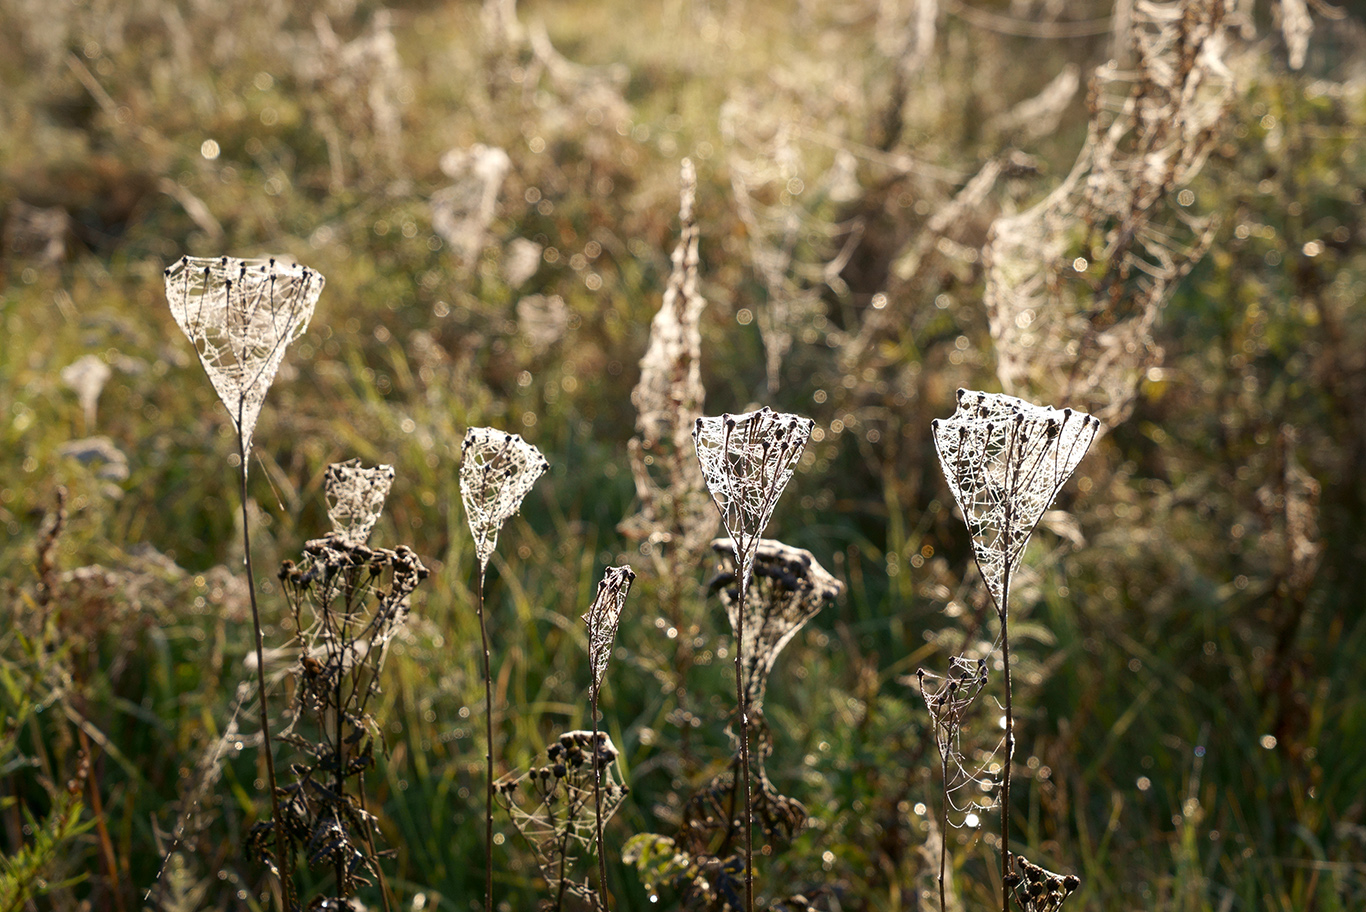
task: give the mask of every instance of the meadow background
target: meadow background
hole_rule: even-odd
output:
[[[432,571],[388,666],[381,707],[387,748],[370,783],[401,908],[469,909],[482,903],[482,701],[472,589],[476,563],[457,490],[461,438],[474,425],[520,431],[552,465],[502,535],[488,589],[503,771],[526,766],[559,731],[588,725],[584,613],[605,565],[631,562],[641,575],[627,605],[602,703],[632,794],[606,832],[617,909],[660,908],[618,850],[633,833],[669,833],[691,791],[726,764],[733,686],[724,611],[704,590],[715,565],[698,565],[675,600],[620,524],[638,509],[627,448],[637,417],[631,398],[677,241],[680,159],[696,164],[706,414],[766,405],[814,418],[818,428],[768,533],[812,552],[846,587],[780,658],[765,707],[776,737],[768,773],[812,815],[796,844],[757,862],[762,896],[806,895],[815,909],[932,909],[937,762],[914,673],[991,634],[983,590],[928,433],[961,388],[999,389],[982,254],[992,222],[1038,202],[1064,179],[1086,141],[1090,74],[1127,47],[1128,3],[876,0],[451,3],[5,0],[0,7],[0,868],[4,909],[258,908],[262,873],[240,846],[264,806],[250,703],[237,711],[249,645],[231,425],[165,303],[161,271],[182,255],[291,256],[328,279],[310,330],[288,355],[257,425],[250,482],[252,538],[269,648],[289,644],[273,567],[326,530],[323,469],[345,458],[394,465],[397,479],[372,542],[413,547]],[[1163,300],[1131,409],[1098,441],[1033,542],[1014,599],[1018,742],[1013,843],[1083,883],[1067,908],[1169,910],[1366,909],[1366,610],[1366,233],[1363,229],[1366,26],[1354,5],[1230,3],[1226,55],[1234,86],[1204,161],[1175,204],[1210,221],[1207,251]],[[948,833],[963,907],[981,908],[999,888],[990,826]],[[495,892],[510,910],[534,907],[536,864],[501,816]],[[97,400],[79,397],[71,364],[92,355],[110,371]]]

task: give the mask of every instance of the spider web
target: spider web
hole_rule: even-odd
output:
[[[975,760],[965,753],[962,742],[962,732],[968,719],[969,711],[988,681],[985,659],[972,660],[961,655],[951,658],[949,672],[943,677],[918,669],[917,674],[918,687],[925,702],[934,730],[936,745],[944,767],[943,793],[950,807],[957,813],[980,812],[989,809],[974,801],[958,802],[957,794],[975,787],[982,791],[995,789],[995,781],[988,775],[987,770],[1004,740],[992,751],[975,753]],[[950,826],[960,826],[945,815]]]
[[[595,598],[587,613],[582,616],[588,627],[590,663],[593,671],[592,698],[595,703],[614,643],[621,613],[636,574],[628,565],[608,568],[599,584]]]
[[[460,473],[461,496],[481,567],[486,569],[488,561],[496,547],[498,533],[506,520],[517,513],[524,498],[535,482],[549,468],[548,463],[538,449],[518,435],[491,428],[470,428],[462,444],[462,463]]]
[[[694,443],[705,481],[721,516],[722,522],[734,543],[743,583],[747,586],[760,537],[767,527],[778,499],[791,478],[814,425],[811,420],[791,414],[777,413],[765,407],[757,411],[741,414],[698,418],[694,427]]]
[[[805,624],[842,592],[842,584],[824,569],[809,551],[793,547],[776,540],[760,539],[757,544],[749,590],[746,595],[742,657],[743,673],[750,709],[755,716],[761,716],[767,682],[780,652]],[[708,587],[718,593],[726,608],[733,631],[739,631],[739,595],[735,542],[731,539],[718,539],[710,546],[721,558],[720,571]]]
[[[1221,128],[1234,95],[1234,75],[1225,61],[1227,4],[1213,0],[1134,3],[1128,67],[1113,60],[1094,71],[1088,137],[1068,177],[1040,203],[1024,212],[1001,217],[993,224],[982,260],[986,267],[984,301],[997,354],[997,374],[1005,392],[1076,403],[1113,428],[1129,416],[1144,379],[1164,356],[1152,333],[1178,283],[1199,262],[1211,244],[1216,220],[1196,214],[1191,184],[1221,139]]]
[[[166,296],[174,319],[194,346],[210,380],[242,438],[243,452],[250,452],[252,434],[266,394],[282,362],[286,348],[306,330],[325,281],[321,274],[301,265],[274,260],[245,260],[227,257],[197,258],[185,256],[165,271]]]
[[[562,883],[569,893],[588,899],[593,892],[585,883],[575,883],[570,875],[579,852],[592,853],[595,848],[594,835],[597,823],[594,793],[593,731],[577,730],[564,733],[545,749],[547,765],[505,779],[494,785],[496,797],[509,813],[516,828],[532,847],[550,890],[558,890]],[[602,819],[604,824],[613,816],[629,791],[623,782],[618,763],[619,752],[606,733],[597,732],[597,765],[601,777]]]
[[[1075,875],[1061,875],[1043,868],[1029,861],[1023,855],[1016,855],[1015,859],[1020,873],[1013,875],[1015,897],[1025,912],[1058,912],[1067,898],[1080,886],[1080,879]]]
[[[948,419],[936,419],[931,426],[943,471],[971,534],[976,560],[1000,615],[1006,612],[1010,576],[1019,565],[1026,544],[1037,522],[1087,451],[1100,426],[1099,420],[1078,411],[1036,406],[1014,397],[959,389],[956,413]]]
[[[329,465],[325,473],[325,491],[328,504],[328,515],[335,533],[350,544],[363,544],[368,538],[373,526],[381,514],[395,474],[392,465],[383,465],[365,469],[357,458]]]

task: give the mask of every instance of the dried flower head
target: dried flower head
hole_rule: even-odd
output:
[[[1001,616],[1006,613],[1009,578],[1018,566],[1035,525],[1093,442],[1100,425],[1099,420],[1078,411],[1036,406],[1014,397],[959,389],[955,415],[932,422],[933,433],[943,472],[968,525],[978,565]]]
[[[1015,897],[1024,912],[1058,912],[1067,898],[1080,887],[1080,879],[1075,875],[1062,875],[1047,870],[1029,861],[1023,855],[1015,855],[1018,872],[1009,876],[1007,886],[1013,888]]]
[[[358,458],[329,465],[325,473],[325,491],[328,504],[328,513],[334,532],[351,544],[363,544],[368,538],[374,524],[381,514],[395,474],[392,465],[382,465],[372,468],[363,467]]]
[[[768,678],[781,651],[803,626],[842,591],[842,585],[818,563],[810,552],[774,540],[759,539],[744,607],[746,613],[742,654],[745,684],[751,711],[760,717]],[[709,584],[710,590],[719,594],[726,607],[733,631],[739,636],[739,577],[735,542],[731,539],[717,539],[711,546],[721,559],[719,571]]]
[[[814,424],[811,420],[791,414],[777,413],[765,407],[750,413],[699,418],[694,425],[694,444],[707,486],[720,513],[722,522],[733,541],[742,579],[747,583],[759,541],[804,449]]]
[[[323,275],[306,267],[277,260],[244,260],[227,257],[195,258],[186,256],[165,271],[166,296],[174,319],[195,347],[204,368],[242,438],[243,450],[250,451],[251,437],[266,394],[282,362],[286,348],[306,330],[325,282]]]
[[[591,689],[593,701],[596,705],[597,697],[613,646],[622,610],[636,575],[630,566],[608,567],[598,586],[594,601],[583,618],[588,628],[590,662],[593,674]]]
[[[944,778],[943,790],[947,806],[944,821],[951,826],[956,825],[946,812],[950,808],[959,813],[982,812],[983,806],[975,800],[983,793],[992,791],[996,784],[988,771],[997,751],[965,751],[962,734],[968,720],[971,708],[987,683],[987,669],[985,660],[956,656],[951,659],[949,672],[942,677],[921,669],[916,673],[916,684],[926,704],[934,732]],[[968,792],[968,800],[960,803],[958,793]]]
[[[462,463],[460,473],[461,495],[481,566],[485,568],[496,546],[498,533],[505,521],[519,511],[522,501],[535,482],[550,466],[536,447],[517,435],[490,428],[470,428],[462,444]]]
[[[594,768],[599,770],[602,821],[606,823],[616,811],[630,790],[623,783],[618,762],[619,752],[606,733],[577,730],[564,733],[545,747],[546,764],[500,780],[494,787],[496,798],[509,812],[515,826],[531,846],[549,886],[589,900],[597,897],[586,881],[574,881],[574,864],[580,852],[594,852],[594,835],[598,821],[594,790]]]

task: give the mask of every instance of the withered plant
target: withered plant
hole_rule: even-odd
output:
[[[463,438],[460,489],[468,524],[474,539],[479,566],[477,577],[476,605],[481,634],[482,668],[485,693],[486,749],[486,867],[486,912],[493,912],[492,890],[493,804],[494,793],[493,756],[494,749],[492,692],[489,643],[484,607],[484,587],[488,563],[496,547],[498,534],[506,520],[517,513],[524,498],[535,482],[548,468],[548,463],[537,448],[519,436],[490,428],[471,428]]]
[[[546,765],[501,780],[494,789],[519,832],[533,848],[544,877],[555,896],[552,908],[557,912],[563,909],[567,895],[577,897],[594,909],[605,908],[605,899],[592,889],[586,870],[579,880],[573,869],[580,852],[592,850],[595,833],[600,834],[603,823],[616,812],[629,790],[622,780],[618,763],[619,751],[604,732],[566,731],[545,748]]]
[[[267,392],[283,360],[287,347],[305,332],[325,282],[323,275],[306,267],[275,260],[244,260],[227,257],[195,258],[186,256],[164,271],[165,292],[172,315],[194,347],[237,432],[243,545],[253,625],[260,724],[273,819],[281,818],[266,696],[264,649],[250,545],[247,482],[252,435]],[[280,869],[282,901],[286,910],[293,906],[293,884],[287,871]],[[283,831],[276,830],[276,857],[283,859],[287,853]]]
[[[745,853],[745,909],[753,911],[753,849],[749,746],[749,710],[744,660],[746,597],[762,535],[810,437],[813,421],[791,414],[779,414],[765,407],[753,412],[697,419],[694,428],[694,444],[706,483],[733,543],[735,561],[739,576],[735,664],[737,707],[740,721],[739,743],[743,785]]]
[[[1100,421],[1085,413],[1037,406],[1013,397],[959,389],[957,411],[949,419],[937,419],[931,424],[941,466],[970,532],[975,560],[994,604],[999,622],[1005,693],[1005,742],[1001,799],[1002,882],[1010,871],[1009,818],[1014,742],[1009,629],[1009,594],[1012,573],[1017,569],[1034,528],[1087,451],[1099,430]],[[1002,912],[1009,912],[1009,891],[1002,887]]]
[[[583,617],[588,629],[590,663],[592,672],[590,687],[590,705],[592,744],[598,744],[599,728],[599,701],[601,685],[613,647],[622,611],[636,573],[628,566],[608,568],[598,586],[596,597],[589,610]],[[602,826],[603,821],[602,784],[603,770],[600,764],[601,751],[594,750],[592,754],[596,833],[596,851],[599,863],[599,889],[605,905],[608,888]]]
[[[991,752],[985,759],[970,757],[964,752],[962,735],[971,708],[987,682],[987,669],[985,659],[970,660],[962,655],[951,658],[948,674],[942,677],[928,673],[923,669],[917,670],[917,684],[928,709],[941,768],[941,806],[937,879],[941,912],[948,910],[945,872],[947,848],[946,837],[951,825],[950,810],[965,815],[981,807],[978,803],[959,804],[955,794],[975,786],[994,790],[995,783],[987,776],[987,766],[995,752]]]
[[[420,560],[406,545],[394,550],[368,547],[355,529],[373,524],[384,498],[374,496],[378,487],[386,490],[394,472],[388,465],[366,470],[354,462],[331,466],[327,476],[329,503],[333,505],[333,533],[305,544],[300,562],[285,561],[279,575],[298,637],[292,722],[278,739],[296,748],[297,758],[290,766],[290,782],[279,787],[279,815],[252,828],[248,847],[288,876],[300,854],[310,867],[330,870],[333,876],[332,895],[315,897],[309,908],[345,908],[358,889],[378,879],[385,908],[390,904],[376,844],[375,818],[367,809],[363,776],[373,763],[382,732],[370,705],[380,690],[380,676],[390,643],[407,621],[410,595],[429,573]],[[338,503],[367,504],[356,513],[339,512]],[[285,852],[271,857],[271,841],[284,839]]]

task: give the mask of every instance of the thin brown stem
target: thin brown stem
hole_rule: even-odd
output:
[[[239,403],[238,438],[240,491],[243,527],[243,543],[250,604],[252,613],[263,753],[266,761],[267,776],[276,846],[276,864],[281,887],[282,909],[288,912],[294,907],[292,872],[287,870],[286,842],[277,793],[277,784],[267,706],[262,625],[260,619],[251,554],[247,500],[247,476],[248,456],[241,428],[242,408]]]
[[[1012,691],[1010,661],[1010,644],[1008,630],[1008,606],[1010,566],[1008,556],[1003,573],[1001,622],[1005,696],[1005,749],[1001,820],[1002,856],[1002,912],[1009,912],[1011,891],[1008,881],[1010,868],[1009,818],[1011,781],[1014,745]]]
[[[941,780],[943,792],[942,796],[938,884],[940,901],[939,912],[947,912],[945,878],[948,820],[949,789],[948,778],[948,765],[946,753],[941,750]]]
[[[607,869],[604,850],[601,790],[602,772],[600,762],[598,738],[598,689],[595,685],[592,691],[591,705],[592,725],[592,740],[591,744],[593,763],[595,811],[595,821],[599,877],[600,904],[603,909],[608,909],[608,890]]]
[[[485,877],[486,897],[485,912],[492,912],[493,798],[493,730],[490,650],[484,611],[484,590],[486,566],[481,563],[477,584],[477,613],[481,632],[482,657],[486,704],[486,835],[486,868]]]
[[[745,808],[744,831],[746,854],[745,878],[746,898],[746,912],[754,912],[753,885],[753,844],[748,735],[748,702],[744,679],[742,661],[746,592],[752,568],[742,566],[738,602],[738,617],[735,664],[737,696],[740,718],[740,740],[743,789]]]

